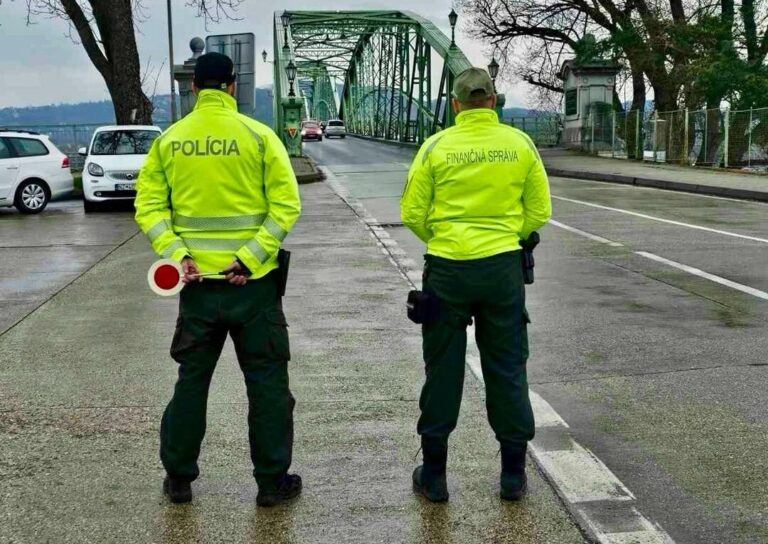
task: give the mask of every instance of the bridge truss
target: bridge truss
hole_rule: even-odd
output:
[[[344,119],[348,131],[356,134],[395,141],[420,143],[439,130],[454,123],[449,99],[455,76],[472,66],[459,48],[431,22],[411,12],[396,11],[294,11],[276,13],[274,27],[275,69],[275,118],[278,129],[283,125],[280,103],[289,96],[290,86],[286,70],[291,62],[297,69],[295,92],[302,97],[305,109],[304,116],[322,121],[337,117]]]

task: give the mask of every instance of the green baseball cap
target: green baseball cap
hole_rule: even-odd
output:
[[[494,86],[491,78],[487,71],[478,67],[473,67],[464,71],[455,78],[452,94],[454,98],[461,102],[468,102],[479,99],[488,98],[494,95]]]

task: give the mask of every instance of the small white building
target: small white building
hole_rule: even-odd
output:
[[[603,136],[604,129],[601,125],[606,121],[595,116],[596,108],[592,105],[603,104],[602,111],[612,108],[616,76],[621,69],[619,65],[609,61],[593,61],[585,63],[578,63],[573,59],[564,62],[557,76],[564,82],[564,129],[561,142],[567,147],[587,148],[595,152],[606,144],[610,147],[610,139],[606,142]],[[593,131],[593,124],[597,131]]]

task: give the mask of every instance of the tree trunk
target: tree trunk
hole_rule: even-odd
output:
[[[643,160],[641,144],[643,135],[641,124],[638,131],[638,111],[639,113],[639,122],[642,123],[644,116],[646,96],[646,90],[644,74],[642,70],[637,70],[631,66],[633,93],[632,103],[630,109],[627,113],[626,129],[627,155],[629,159]]]
[[[678,84],[667,82],[669,81],[661,80],[652,81],[652,87],[654,91],[654,109],[658,112],[664,112],[673,111],[679,109],[677,101],[677,93],[679,88]]]
[[[142,90],[141,68],[135,36],[132,8],[132,0],[90,0],[107,62],[101,72],[112,98],[117,124],[151,124],[153,106]]]

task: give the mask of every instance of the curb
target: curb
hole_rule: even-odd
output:
[[[757,191],[727,187],[722,187],[703,185],[698,185],[658,179],[637,177],[618,174],[611,174],[552,168],[545,166],[547,173],[552,176],[567,177],[592,181],[604,182],[638,186],[698,194],[764,202],[768,202],[768,192]]]
[[[301,170],[309,170],[309,172],[296,173],[296,176],[298,184],[306,184],[321,181],[326,178],[324,174],[319,168],[311,157],[305,155],[300,157],[291,157],[291,163],[295,173],[297,170],[297,166],[303,166],[307,168],[298,168]]]

